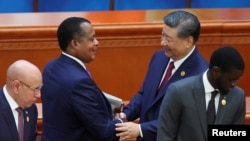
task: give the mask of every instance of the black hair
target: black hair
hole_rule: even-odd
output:
[[[70,17],[66,19],[59,25],[57,32],[57,36],[59,45],[62,51],[65,51],[67,49],[68,45],[71,40],[85,35],[86,34],[83,30],[82,32],[81,24],[85,22],[90,23],[90,24],[92,23],[88,20],[84,18],[80,17]]]
[[[244,70],[245,66],[244,61],[242,57],[238,51],[233,47],[229,46],[223,46],[225,47],[221,47],[214,51],[210,59],[210,62],[209,69],[213,68],[213,66],[216,66],[220,68],[223,72],[229,72],[234,69],[240,70]]]
[[[188,12],[184,11],[175,11],[165,16],[163,20],[166,25],[172,28],[177,28],[177,35],[178,37],[183,39],[188,37],[191,36],[192,36],[194,40],[194,44],[198,41],[200,34],[200,23],[197,17],[194,15]]]

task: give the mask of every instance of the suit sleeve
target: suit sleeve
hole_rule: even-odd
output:
[[[179,125],[179,120],[181,112],[181,104],[178,97],[178,93],[176,93],[177,88],[173,85],[171,84],[168,88],[164,98],[162,102],[161,109],[160,107],[159,120],[157,134],[157,141],[171,141],[175,140],[177,133]]]
[[[75,111],[82,122],[83,126],[86,128],[87,132],[88,132],[100,140],[106,140],[113,141],[118,140],[118,137],[116,137],[115,124],[121,121],[117,120],[113,120],[112,113],[109,103],[106,100],[103,94],[91,79],[84,79],[82,83],[81,81],[74,90],[74,92],[72,96],[72,103],[74,107]]]
[[[237,113],[235,114],[235,118],[232,124],[244,124],[245,122],[246,109],[246,105],[245,92],[241,89],[240,88],[238,93],[237,91],[238,94],[236,95],[240,97],[239,100],[240,98],[239,107]]]

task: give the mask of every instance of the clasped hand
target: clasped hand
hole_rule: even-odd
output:
[[[116,126],[115,130],[117,131],[116,136],[120,137],[120,141],[129,139],[134,138],[135,138],[140,135],[139,126],[139,124],[132,122],[127,122],[126,114],[123,112],[119,112],[121,113],[115,113],[115,117],[116,119],[120,119],[124,122],[122,123],[117,123]]]

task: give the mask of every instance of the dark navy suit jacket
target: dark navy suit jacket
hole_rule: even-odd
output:
[[[157,95],[157,90],[161,80],[163,74],[170,59],[170,58],[165,56],[165,50],[161,50],[155,53],[152,58],[144,81],[142,86],[138,93],[133,97],[128,105],[124,108],[124,112],[125,112],[129,121],[132,121],[139,118],[143,135],[143,138],[138,138],[138,140],[145,141],[155,141],[156,137],[158,121],[159,112],[161,103],[167,88],[169,84],[176,81],[181,79],[199,74],[205,71],[209,67],[206,61],[199,52],[197,48],[195,48],[191,55],[187,58],[175,72],[169,80],[167,84],[161,90]]]
[[[3,89],[0,89],[0,141],[19,141],[18,133],[17,128],[12,111],[8,102],[3,92]],[[24,141],[36,141],[37,139],[37,118],[38,114],[36,105],[34,103],[32,106],[23,110],[24,112]]]
[[[113,120],[111,107],[109,103],[102,92],[93,80],[89,75],[87,71],[78,63],[74,60],[62,54],[60,57],[48,63],[45,68],[43,74],[43,86],[41,90],[42,94],[43,112],[43,128],[42,141],[78,141],[82,140],[87,141],[115,141],[119,139],[116,135],[115,127],[115,123],[121,122],[118,120]]]

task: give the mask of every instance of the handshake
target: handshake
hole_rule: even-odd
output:
[[[127,114],[123,113],[123,108],[125,104],[123,102],[119,107],[115,107],[113,111],[114,119],[118,119],[123,121],[121,122],[126,122],[127,120],[126,115]]]
[[[140,129],[140,124],[139,124],[135,122],[128,122],[126,115],[123,111],[123,109],[125,105],[121,99],[117,97],[104,92],[103,92],[107,99],[111,105],[111,106],[113,113],[113,118],[122,121],[122,123],[116,123],[115,127],[116,133],[117,131],[116,136],[119,137],[119,141],[125,140],[138,137],[139,136],[141,136]]]

